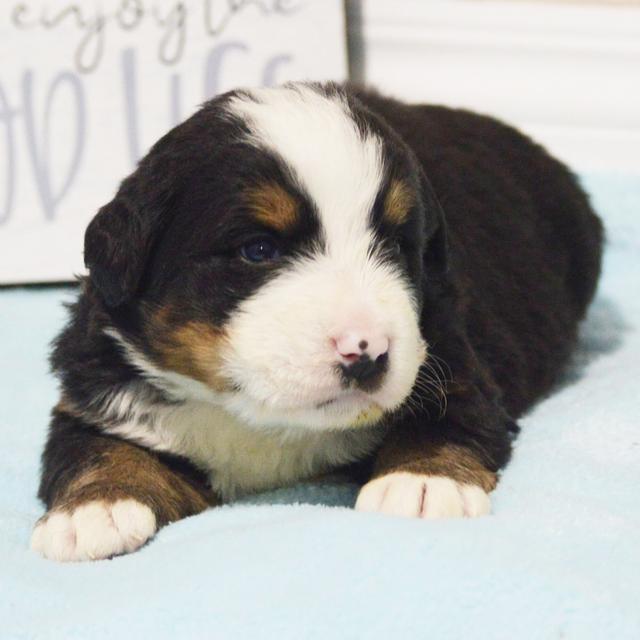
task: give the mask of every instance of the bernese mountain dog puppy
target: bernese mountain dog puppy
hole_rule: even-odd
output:
[[[360,480],[356,509],[419,518],[472,517],[488,513],[497,475],[508,460],[518,417],[552,388],[575,343],[578,323],[592,298],[600,269],[602,227],[569,170],[519,132],[491,118],[442,107],[409,105],[348,85],[299,83],[273,88],[231,91],[212,100],[161,139],[91,222],[84,237],[87,273],[68,325],[55,342],[51,362],[62,387],[43,456],[40,496],[49,511],[35,525],[31,547],[48,558],[64,561],[106,558],[138,549],[164,525],[245,494],[283,486],[340,470]]]

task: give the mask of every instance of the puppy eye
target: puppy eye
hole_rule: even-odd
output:
[[[257,263],[275,260],[281,256],[281,252],[275,241],[268,237],[260,237],[251,241],[240,247],[240,255],[247,260],[251,262]]]

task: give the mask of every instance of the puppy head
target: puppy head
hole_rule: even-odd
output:
[[[418,326],[424,266],[440,269],[444,258],[442,218],[427,182],[409,150],[387,126],[337,86],[299,85],[235,92],[217,98],[159,142],[122,186],[115,200],[102,209],[86,231],[85,256],[92,283],[110,310],[122,342],[145,376],[184,398],[205,397],[254,425],[317,428],[344,428],[375,422],[404,403],[427,351]]]

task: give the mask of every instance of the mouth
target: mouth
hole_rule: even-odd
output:
[[[371,396],[360,391],[347,391],[349,392],[342,393],[334,397],[316,404],[314,409],[319,410],[330,408],[347,407],[351,407],[355,404],[374,406],[378,406]]]

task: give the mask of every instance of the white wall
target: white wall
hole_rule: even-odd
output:
[[[578,170],[640,171],[640,5],[614,6],[610,5],[450,0],[363,0],[356,11],[356,4],[348,3],[355,15],[351,28],[355,39],[352,74],[386,92],[405,99],[461,106],[496,115],[521,127]]]

